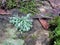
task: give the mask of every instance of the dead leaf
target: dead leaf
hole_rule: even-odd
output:
[[[5,15],[3,14],[8,14],[6,15],[11,14],[10,11],[6,11],[2,9],[0,9],[0,14]]]
[[[49,25],[47,21],[43,19],[39,19],[40,22],[44,29],[48,29],[49,27]]]

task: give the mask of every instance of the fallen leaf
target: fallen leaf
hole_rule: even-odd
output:
[[[2,9],[0,9],[0,14],[5,15],[3,14],[8,14],[6,15],[11,14],[10,11],[6,11]]]
[[[43,19],[39,19],[40,22],[44,29],[48,29],[49,27],[49,25],[47,21]]]

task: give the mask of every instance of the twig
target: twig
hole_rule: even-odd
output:
[[[49,0],[47,0],[47,1],[54,10],[54,7]]]

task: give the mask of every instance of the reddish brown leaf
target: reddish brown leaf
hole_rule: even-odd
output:
[[[6,11],[2,9],[0,9],[0,14],[5,15],[3,14],[8,14],[6,15],[11,14],[10,11]]]
[[[47,21],[43,19],[39,19],[40,22],[44,29],[48,29],[49,27],[49,25]]]

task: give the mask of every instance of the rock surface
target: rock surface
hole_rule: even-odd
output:
[[[35,31],[29,35],[27,39],[26,38],[26,42],[27,44],[25,45],[50,45],[48,44],[49,40],[49,31],[42,28],[42,27],[38,20],[34,20],[34,29]],[[35,36],[34,39],[30,37],[33,35]],[[32,28],[32,30],[33,30],[33,29]]]

